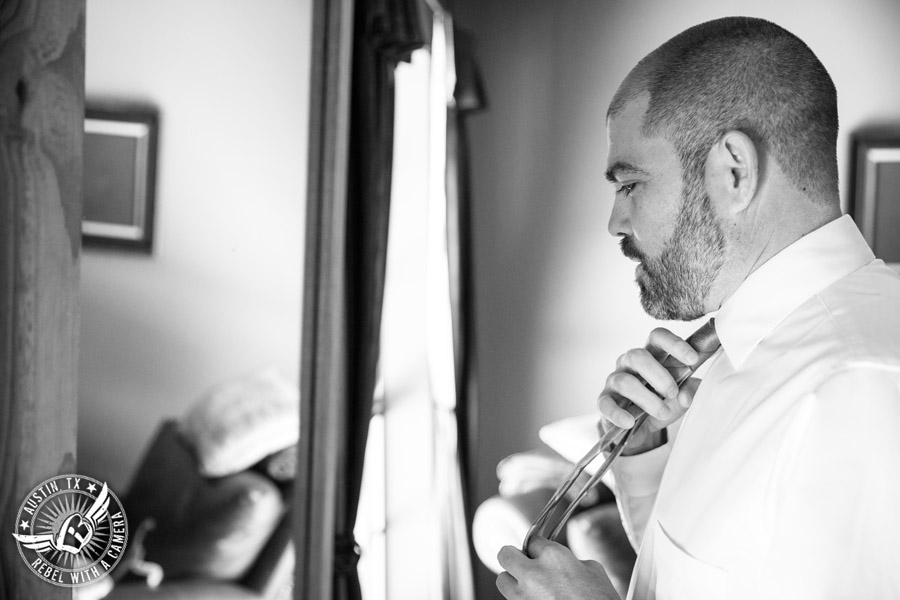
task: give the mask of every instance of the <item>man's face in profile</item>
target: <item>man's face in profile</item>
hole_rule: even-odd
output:
[[[661,137],[647,138],[640,132],[649,97],[645,93],[627,104],[623,110],[609,120],[609,155],[607,176],[616,187],[616,198],[609,224],[610,234],[621,236],[621,249],[626,256],[638,262],[635,276],[641,292],[641,302],[646,312],[655,318],[669,320],[692,320],[708,312],[705,301],[724,261],[724,238],[704,186],[682,181],[683,170],[674,145]]]

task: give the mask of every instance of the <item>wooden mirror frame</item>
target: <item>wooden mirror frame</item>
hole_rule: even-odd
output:
[[[346,265],[344,228],[347,205],[347,179],[354,0],[314,0],[313,7],[309,145],[301,357],[301,425],[294,507],[294,536],[296,556],[294,598],[333,598],[333,585],[337,471],[347,447],[339,436],[347,410],[347,367],[344,349],[347,325],[343,311],[345,294],[344,273]]]
[[[75,472],[78,377],[78,300],[81,238],[82,188],[82,150],[84,107],[85,0],[22,0],[0,3],[0,172],[0,441],[0,522],[4,523],[5,539],[0,546],[0,598],[72,599],[73,589],[49,584],[30,571],[8,533],[22,502],[33,487],[53,476]]]

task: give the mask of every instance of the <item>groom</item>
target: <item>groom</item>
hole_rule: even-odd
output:
[[[837,102],[833,83],[820,61],[800,39],[771,22],[737,16],[704,23],[682,32],[646,56],[622,82],[608,110],[609,151],[607,177],[616,190],[609,228],[627,257],[635,261],[643,309],[658,319],[691,320],[714,313],[721,345],[701,384],[696,380],[680,391],[660,362],[668,354],[689,365],[698,357],[686,342],[664,328],[653,331],[646,347],[623,353],[600,396],[601,426],[632,427],[635,418],[625,409],[636,406],[650,415],[614,468],[617,499],[629,537],[639,552],[628,595],[634,599],[773,598],[900,598],[900,516],[900,277],[875,258],[849,216],[841,216],[836,158]],[[496,581],[508,599],[589,599],[618,598],[601,564],[577,560],[566,548],[538,537],[529,548],[530,559],[513,547],[504,547],[497,557],[505,570]]]

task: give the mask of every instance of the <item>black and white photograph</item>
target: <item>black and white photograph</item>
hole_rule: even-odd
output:
[[[678,0],[0,0],[0,525],[0,600],[895,600],[900,596],[900,264],[900,4],[895,0]]]

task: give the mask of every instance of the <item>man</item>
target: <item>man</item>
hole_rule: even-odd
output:
[[[636,277],[645,311],[659,319],[691,320],[714,312],[721,346],[698,389],[696,380],[680,391],[659,361],[668,353],[687,365],[698,358],[687,343],[664,328],[653,331],[646,347],[623,353],[598,400],[603,425],[633,426],[634,417],[625,409],[638,407],[652,416],[614,468],[618,501],[632,543],[640,549],[628,596],[636,599],[771,598],[899,598],[900,589],[900,277],[875,258],[849,217],[840,215],[836,157],[837,113],[835,88],[823,66],[803,42],[777,25],[756,18],[725,18],[687,29],[644,58],[623,81],[608,110],[609,177],[617,192],[609,226],[627,256],[637,261]],[[528,550],[533,559],[508,546],[497,556],[504,569],[496,583],[506,598],[617,598],[601,565],[576,560],[566,548],[538,537]]]

